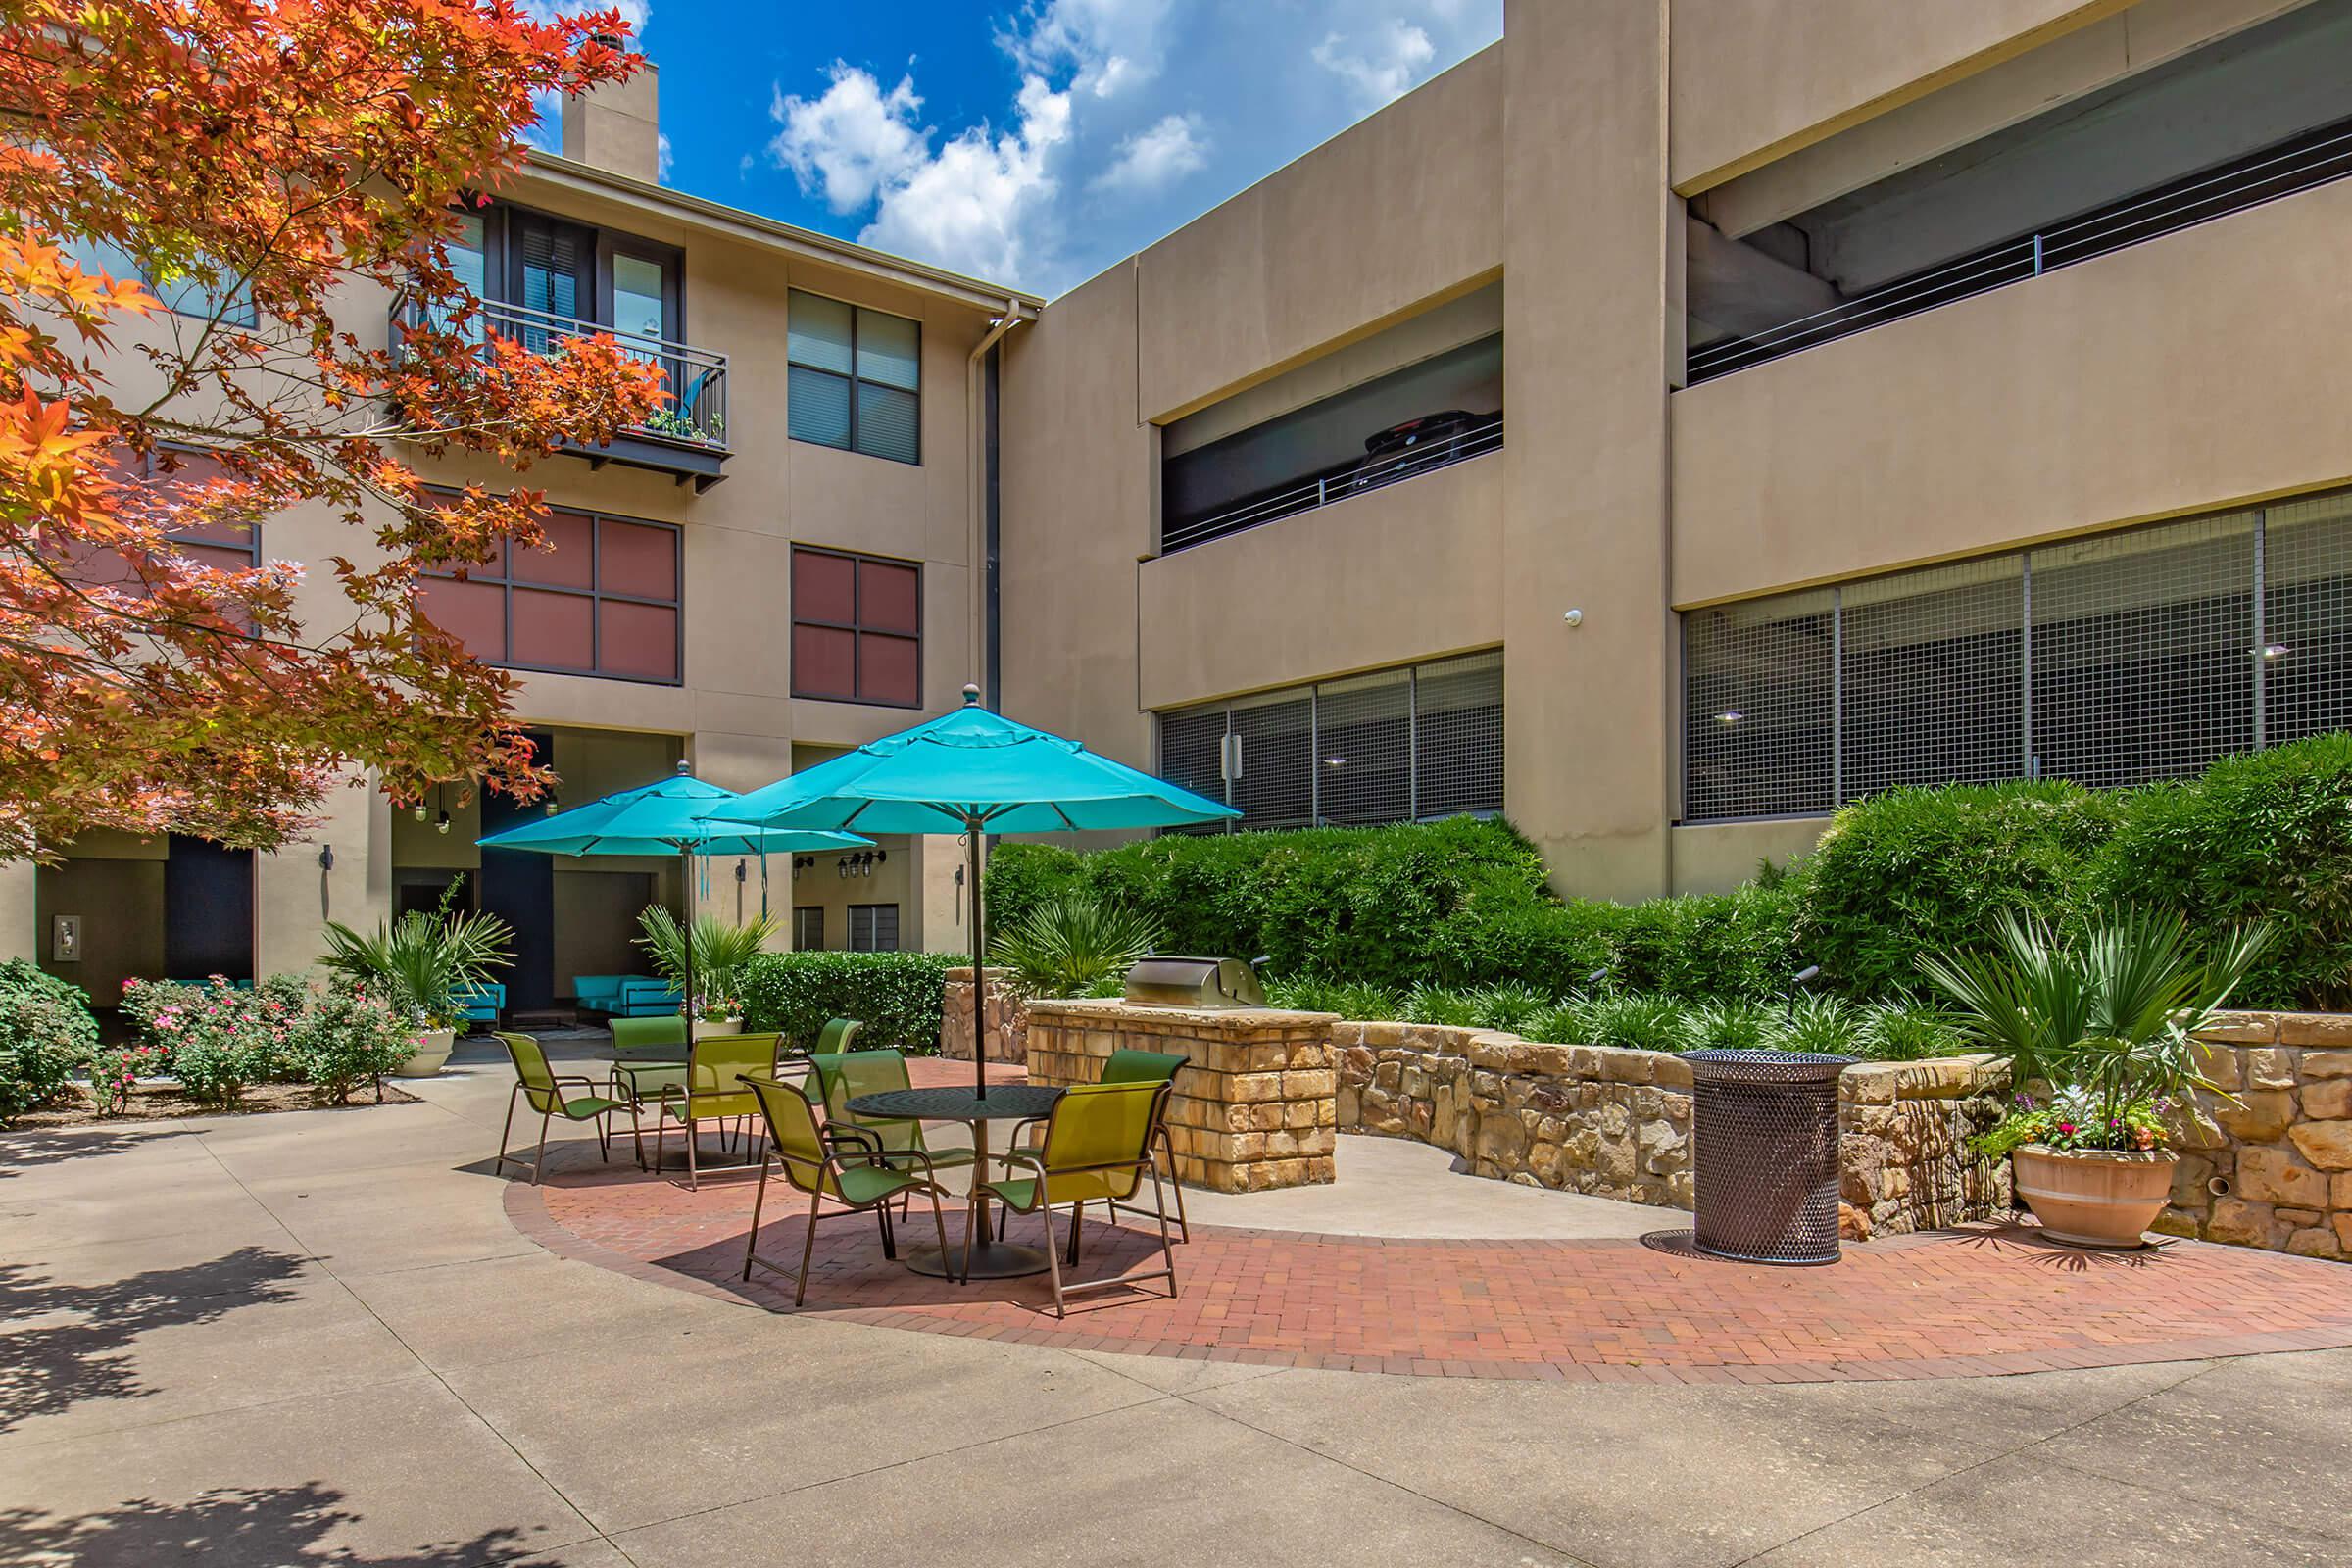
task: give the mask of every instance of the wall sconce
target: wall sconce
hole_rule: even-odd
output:
[[[436,786],[436,802],[439,807],[438,814],[435,823],[435,833],[445,836],[451,831],[452,819],[440,786]]]
[[[740,886],[747,881],[747,863],[745,859],[739,858],[734,868],[733,876]]]
[[[815,860],[813,856],[797,856],[793,857],[792,871],[794,882],[799,881],[803,871],[813,867]]]
[[[837,878],[846,879],[850,873],[850,857],[844,856],[837,859]]]
[[[552,795],[544,805],[543,811],[544,815],[551,818],[559,814],[560,807],[557,800]]]
[[[334,864],[334,855],[331,845],[321,846],[318,856],[318,865],[322,871],[332,871]]]
[[[419,823],[425,822],[428,818],[428,808],[424,801],[420,799],[415,806],[413,809],[414,820]]]

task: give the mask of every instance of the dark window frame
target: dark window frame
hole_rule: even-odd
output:
[[[925,676],[923,622],[925,613],[923,564],[918,561],[796,542],[791,547],[796,579],[792,587],[793,602],[788,606],[790,628],[805,625],[851,632],[853,638],[852,696],[803,690],[799,660],[792,659],[791,695],[798,700],[847,703],[858,706],[921,710]],[[915,578],[914,634],[894,629],[865,627],[856,618],[861,612],[858,572],[866,563],[912,570]],[[805,554],[848,561],[853,564],[852,620],[844,621],[801,615],[797,607],[797,560]],[[915,652],[915,698],[903,703],[864,696],[863,640],[870,636],[913,643]]]
[[[263,520],[257,517],[243,525],[247,542],[244,546],[177,531],[169,536],[172,543],[196,544],[208,549],[244,553],[248,558],[248,566],[257,567],[263,563],[262,538]],[[216,452],[191,444],[166,441],[142,458],[140,480],[144,484],[172,477],[162,472],[157,461],[158,457],[167,453],[176,457],[201,459],[217,463],[220,461]]]
[[[822,905],[793,906],[792,914],[793,951],[825,951],[824,918],[826,906]],[[803,921],[808,921],[814,925],[814,939],[811,943],[803,941]]]
[[[905,951],[902,944],[901,905],[896,902],[854,904],[848,906],[847,935],[849,952],[876,953]],[[883,909],[890,912],[892,944],[886,948],[878,945],[880,913]],[[866,946],[858,947],[858,915],[866,915]]]
[[[589,304],[592,314],[578,318],[589,324],[617,332],[614,325],[613,257],[624,254],[662,264],[664,275],[664,342],[691,345],[687,327],[683,248],[588,220],[511,202],[495,201],[484,207],[466,206],[463,211],[483,220],[484,303],[521,309],[521,253],[511,232],[515,218],[563,225],[587,232],[593,241],[594,269]]]
[[[548,510],[587,518],[591,524],[591,588],[514,579],[514,568],[516,548],[511,541],[506,547],[504,564],[493,576],[489,565],[464,565],[446,569],[424,569],[426,579],[466,581],[502,588],[503,656],[495,659],[476,654],[483,662],[500,668],[674,688],[685,686],[685,640],[683,528],[675,523],[587,508],[551,504]],[[515,588],[590,600],[591,668],[519,662],[513,658],[514,628],[514,596]],[[606,601],[672,610],[674,613],[674,677],[664,678],[607,671],[599,667],[603,657],[602,618],[595,609]],[[607,522],[665,530],[671,535],[675,599],[604,590],[602,586],[602,526]]]
[[[788,290],[787,369],[827,376],[848,384],[848,441],[837,444],[791,432],[787,412],[788,440],[919,467],[924,466],[923,415],[924,393],[922,370],[924,320],[812,291],[797,288]],[[789,345],[791,297],[798,295],[821,299],[851,311],[850,371],[844,372],[791,359]],[[910,322],[915,328],[916,386],[910,389],[861,377],[857,373],[858,348],[861,318],[868,314]],[[865,383],[915,397],[915,456],[906,459],[864,449],[858,443],[859,407],[858,388]]]

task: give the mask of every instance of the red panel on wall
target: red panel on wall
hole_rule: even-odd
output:
[[[857,696],[855,677],[856,635],[848,630],[804,624],[794,626],[792,654],[793,688],[795,695],[855,700]]]
[[[456,636],[475,658],[496,662],[505,661],[505,588],[496,584],[449,579],[431,579],[418,584],[425,616],[446,632]]]
[[[868,702],[919,707],[919,643],[913,639],[861,633],[859,640],[859,699]]]
[[[919,634],[919,575],[913,566],[867,560],[858,563],[858,623],[862,629],[895,631],[914,635]]]
[[[558,512],[551,514],[545,526],[547,548],[520,547],[513,552],[514,579],[520,582],[588,589],[596,587],[595,520],[577,514]]]
[[[511,658],[516,664],[584,671],[595,668],[594,602],[588,597],[516,587],[512,598],[513,630]]]
[[[680,597],[677,575],[677,532],[673,529],[609,520],[600,521],[601,578],[597,585],[599,592],[673,601]]]
[[[848,624],[855,618],[857,563],[853,559],[795,549],[792,559],[792,605],[794,617]]]
[[[601,633],[601,673],[650,680],[672,681],[678,680],[678,615],[673,608],[605,600],[599,607]]]

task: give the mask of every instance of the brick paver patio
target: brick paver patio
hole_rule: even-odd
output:
[[[2137,1254],[2090,1254],[2040,1241],[2029,1225],[1850,1245],[1838,1266],[1789,1270],[1701,1260],[1626,1240],[1446,1241],[1332,1236],[1200,1226],[1177,1251],[1181,1296],[1110,1291],[1076,1300],[1066,1322],[1054,1319],[1045,1276],[960,1287],[915,1275],[884,1256],[870,1220],[838,1218],[821,1225],[806,1311],[822,1317],[923,1332],[1150,1355],[1402,1374],[1681,1383],[1780,1382],[1982,1376],[2352,1346],[2352,1268],[2280,1254],[2180,1241]],[[507,1191],[508,1215],[549,1250],[662,1284],[790,1311],[790,1289],[772,1278],[739,1279],[754,1189],[748,1174],[705,1172],[701,1191],[625,1167],[570,1164],[538,1189],[516,1183]],[[1152,1249],[1138,1229],[1088,1224],[1082,1277],[1142,1261]],[[772,1183],[762,1251],[797,1261],[807,1200]],[[1013,1220],[1012,1240],[1038,1241],[1033,1215]],[[900,1235],[920,1243],[932,1228],[921,1213]]]

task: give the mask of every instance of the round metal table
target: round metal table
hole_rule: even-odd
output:
[[[988,1125],[991,1121],[1019,1121],[1047,1116],[1063,1091],[1054,1087],[1006,1084],[991,1087],[984,1099],[971,1087],[915,1088],[880,1092],[849,1100],[847,1109],[858,1117],[874,1119],[963,1122],[972,1129],[975,1156],[972,1191],[967,1213],[966,1238],[986,1238],[972,1248],[968,1273],[971,1278],[1001,1279],[1045,1272],[1050,1263],[1043,1250],[995,1240],[984,1186],[990,1154]],[[936,1247],[915,1247],[906,1250],[904,1260],[912,1271],[932,1277],[956,1278],[965,1272],[962,1249],[944,1254]]]

